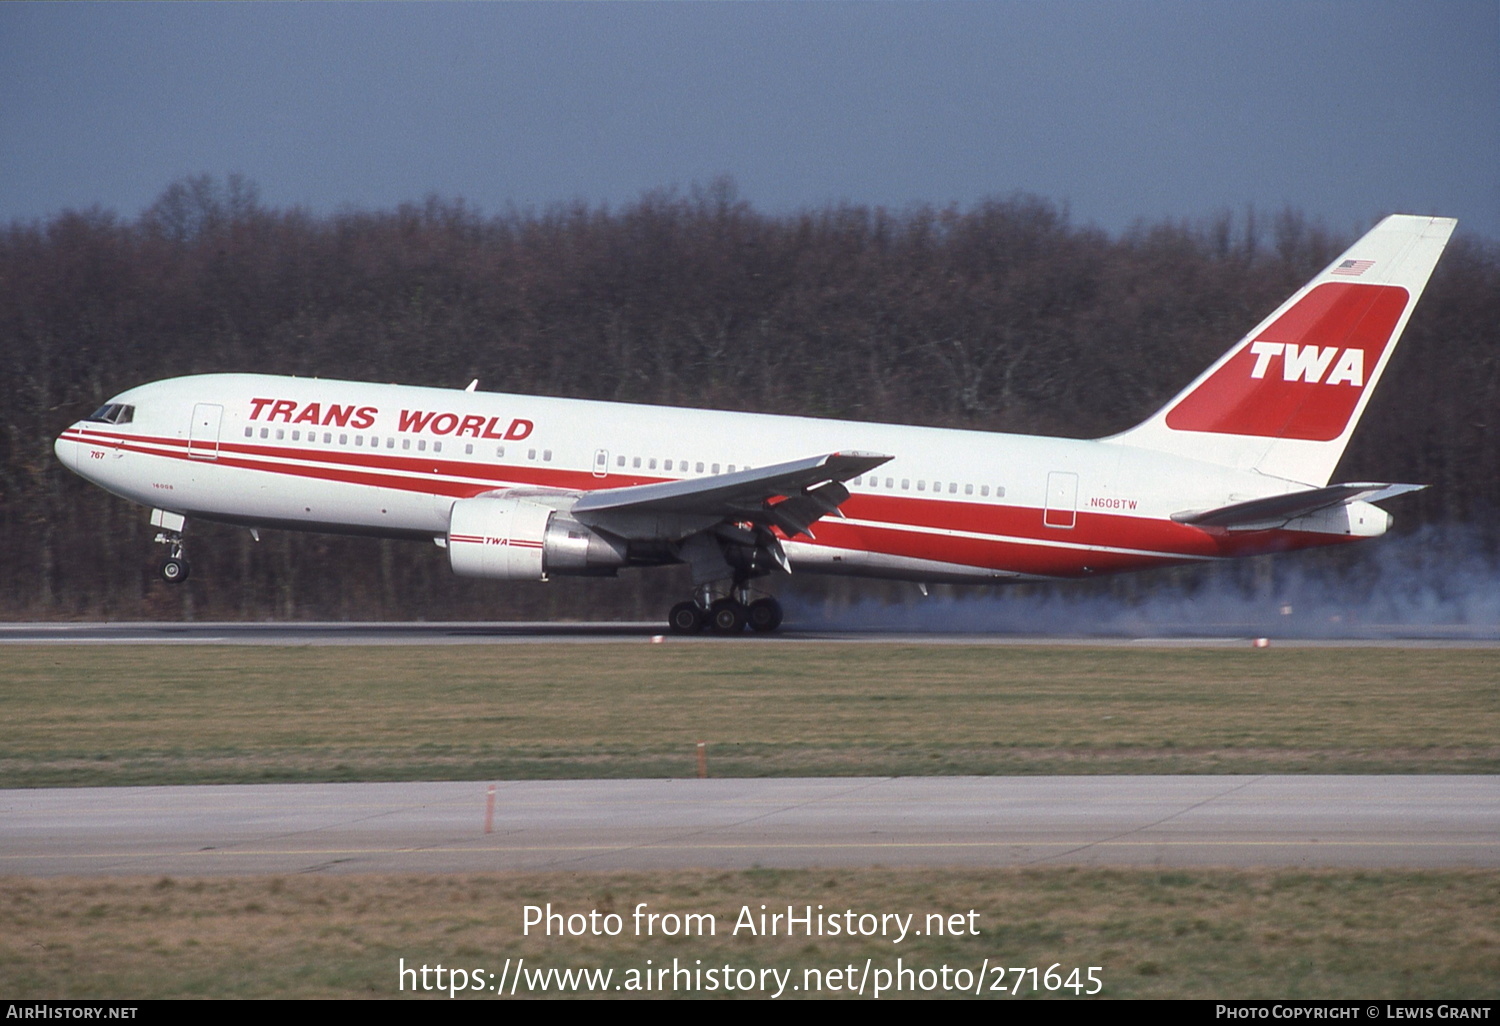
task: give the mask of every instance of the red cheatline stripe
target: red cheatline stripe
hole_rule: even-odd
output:
[[[1166,520],[1080,510],[1071,531],[1045,528],[1042,509],[862,493],[851,497],[842,508],[851,519],[880,522],[874,526],[827,518],[818,523],[816,544],[986,568],[1051,575],[1077,573],[1084,567],[1099,572],[1268,551],[1264,535],[1258,532],[1212,533]],[[589,473],[525,466],[498,466],[406,456],[242,445],[221,443],[216,464],[238,469],[318,480],[464,498],[504,485],[546,486],[585,491],[598,489],[600,480]],[[61,437],[85,444],[109,445],[152,456],[210,466],[210,461],[190,458],[185,440],[68,430]],[[1331,536],[1277,532],[1277,549],[1295,549],[1328,544]],[[935,531],[960,531],[990,536],[978,539],[910,531],[911,525]],[[614,487],[666,479],[622,477]],[[455,476],[482,479],[484,483],[450,479]],[[483,538],[454,537],[455,541],[478,542]],[[1095,546],[1129,551],[1101,552]]]

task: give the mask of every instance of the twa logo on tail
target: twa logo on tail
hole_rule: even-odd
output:
[[[1283,378],[1287,381],[1304,380],[1313,383],[1321,382],[1325,372],[1340,351],[1337,347],[1301,346],[1291,343],[1257,341],[1249,347],[1257,359],[1250,377],[1259,379],[1264,377],[1272,360],[1278,357],[1283,358]],[[1357,386],[1364,385],[1364,350],[1357,348],[1345,349],[1326,384],[1348,383]]]
[[[1311,289],[1299,301],[1241,348],[1167,412],[1166,425],[1174,430],[1324,441],[1341,436],[1366,386],[1368,370],[1377,367],[1412,297],[1402,286],[1330,282]]]

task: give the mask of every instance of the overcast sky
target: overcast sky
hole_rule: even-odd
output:
[[[273,206],[388,208],[435,192],[495,212],[581,199],[618,206],[649,190],[734,177],[741,196],[763,211],[781,212],[842,201],[900,208],[1030,192],[1067,205],[1075,222],[1118,231],[1137,221],[1295,207],[1338,232],[1354,232],[1388,211],[1458,216],[1462,228],[1500,241],[1500,0],[997,2],[540,4],[266,3],[0,4],[0,222],[98,205],[134,217],[176,177],[242,172]]]

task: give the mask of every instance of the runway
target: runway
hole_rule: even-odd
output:
[[[0,624],[0,644],[127,645],[262,645],[285,646],[374,645],[447,645],[568,643],[773,644],[823,642],[949,645],[1243,648],[1253,644],[1256,636],[1243,625],[1225,625],[1225,634],[1213,636],[1048,636],[966,632],[895,632],[887,630],[825,630],[793,624],[774,635],[744,634],[732,639],[708,634],[689,637],[667,634],[664,624],[654,622],[286,622],[270,623],[216,622],[22,623]],[[1428,628],[1419,636],[1405,636],[1397,629],[1370,628],[1364,635],[1344,638],[1268,638],[1271,646],[1303,648],[1354,647],[1500,649],[1500,639],[1484,636],[1494,628]]]
[[[1500,867],[1500,776],[1404,776],[953,777],[497,782],[491,831],[485,832],[486,783],[385,783],[20,790],[0,791],[0,875],[245,875],[311,872],[459,872],[840,866],[1024,866],[1028,865],[1454,867]],[[1007,635],[792,631],[772,638],[674,638],[653,623],[77,623],[0,625],[0,644],[185,645],[764,644],[831,642],[941,644],[1248,647],[1252,638],[1062,638]],[[1273,647],[1370,646],[1496,648],[1494,640],[1454,637],[1417,639],[1272,640]]]
[[[306,873],[414,873],[835,867],[1194,866],[1500,868],[1500,776],[1401,776],[949,777],[501,782],[495,785],[493,811],[484,782],[387,783],[0,790],[0,875],[252,875]]]

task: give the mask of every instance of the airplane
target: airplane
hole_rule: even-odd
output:
[[[1426,486],[1394,483],[1328,483],[1457,221],[1395,214],[1386,218],[1266,318],[1160,410],[1120,435],[1088,440],[579,400],[462,390],[240,373],[183,376],[130,388],[60,433],[54,450],[68,470],[145,508],[168,551],[160,576],[176,584],[189,577],[183,533],[189,519],[271,528],[430,540],[444,550],[455,574],[499,580],[615,575],[621,568],[688,564],[694,592],[668,612],[675,633],[774,631],[782,622],[782,607],[756,583],[777,573],[833,573],[931,583],[981,584],[1066,579],[1332,545],[1383,535],[1393,520],[1376,502]]]

